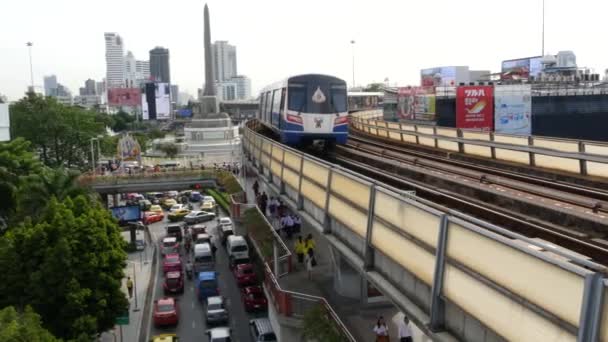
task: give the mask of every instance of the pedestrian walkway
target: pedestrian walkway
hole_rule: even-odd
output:
[[[104,342],[122,342],[141,341],[140,335],[142,324],[146,324],[146,320],[144,320],[146,298],[151,276],[154,246],[147,241],[146,250],[129,253],[125,270],[125,277],[122,284],[122,289],[128,299],[128,293],[126,284],[128,276],[132,278],[134,285],[133,298],[130,299],[129,318],[129,324],[121,326],[117,325],[111,330],[104,333],[100,336],[99,341]],[[129,231],[122,232],[123,237],[126,241],[130,241]],[[138,231],[137,239],[143,238],[144,232]],[[121,338],[121,329],[122,331],[122,341]]]
[[[301,232],[294,234],[290,241],[282,233],[281,237],[294,255],[294,271],[279,279],[280,286],[286,290],[324,297],[336,312],[347,328],[357,341],[375,341],[375,335],[373,331],[373,327],[379,316],[383,316],[389,328],[391,341],[397,341],[397,324],[403,320],[403,314],[393,305],[388,302],[376,304],[365,304],[363,301],[342,296],[335,291],[333,277],[334,271],[329,243],[320,232],[307,222],[304,215],[297,213],[302,219]],[[308,280],[308,276],[304,264],[298,264],[295,255],[295,242],[299,234],[304,238],[311,233],[316,245],[314,254],[318,263],[312,273],[312,280]],[[255,197],[252,186],[257,179],[260,187],[259,193],[266,192],[268,198],[279,196],[274,187],[270,187],[262,179],[255,178],[240,178],[241,185],[246,188],[248,203],[255,203]],[[420,330],[413,326],[415,342],[424,342],[431,341],[428,337],[424,336]],[[295,204],[283,199],[283,202],[288,204],[289,212],[294,214]],[[278,220],[269,220],[277,229]]]

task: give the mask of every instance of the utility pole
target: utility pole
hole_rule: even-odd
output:
[[[26,45],[28,47],[29,55],[30,73],[30,83],[31,91],[33,94],[34,90],[33,71],[32,58],[32,47],[33,43],[31,42],[27,42]]]
[[[545,34],[545,0],[542,0],[542,51],[541,56],[544,56]]]
[[[133,311],[136,312],[140,310],[138,307],[137,290],[136,274],[135,263],[133,263],[133,273],[134,291],[135,303],[135,307]]]
[[[352,54],[352,86],[354,89],[355,85],[355,49],[354,51],[355,41],[353,40],[351,40]]]

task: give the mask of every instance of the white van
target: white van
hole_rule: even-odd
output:
[[[244,237],[242,236],[230,235],[227,239],[227,243],[226,247],[228,255],[234,259],[238,259],[249,258],[249,254],[248,245]]]
[[[198,272],[212,270],[214,269],[214,259],[210,244],[208,243],[203,243],[201,244],[196,244],[194,247],[194,268],[195,272]]]

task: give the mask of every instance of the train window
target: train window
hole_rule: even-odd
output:
[[[331,101],[332,111],[336,113],[341,113],[347,111],[347,97],[346,90],[345,86],[339,85],[331,85],[330,89],[331,97]]]
[[[264,109],[265,117],[265,121],[268,122],[270,121],[270,115],[271,97],[271,93],[269,90],[266,94],[265,105],[265,111]]]
[[[285,97],[286,89],[284,88],[281,89],[280,108],[279,106],[281,115],[282,114],[284,110],[285,106]]]
[[[307,110],[306,106],[307,102],[307,93],[306,84],[300,84],[290,83],[288,91],[288,109],[293,111],[302,112],[306,112]]]
[[[262,121],[263,121],[264,117],[263,118],[264,103],[265,97],[263,93],[260,96],[260,104],[258,112],[258,119]]]
[[[280,102],[280,89],[277,89],[273,91],[272,101],[271,118],[271,120],[272,124],[278,126],[279,122],[279,117],[278,115],[280,111],[280,106],[279,108]],[[276,116],[274,115],[277,114]]]

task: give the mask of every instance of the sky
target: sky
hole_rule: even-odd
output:
[[[251,77],[253,93],[268,84],[294,74],[313,72],[338,76],[352,84],[353,54],[356,86],[389,79],[390,84],[408,85],[418,84],[420,68],[466,64],[472,69],[499,71],[501,60],[541,55],[541,31],[542,0],[374,0],[305,0],[209,0],[212,40],[226,40],[237,47],[238,73]],[[37,90],[42,90],[43,76],[53,74],[76,95],[88,77],[98,81],[105,77],[105,51],[104,32],[116,32],[122,36],[126,50],[132,51],[137,59],[148,59],[150,49],[160,45],[170,50],[171,82],[194,96],[204,81],[203,12],[204,0],[52,0],[18,0],[4,7],[0,26],[0,92],[12,100],[22,97],[30,81],[28,49],[25,42],[33,42],[32,54],[34,81]],[[545,52],[555,54],[561,50],[572,50],[576,53],[578,65],[593,68],[601,75],[608,66],[608,45],[604,43],[608,28],[604,23],[608,7],[608,1],[592,0],[578,0],[575,5],[568,0],[545,0]]]

